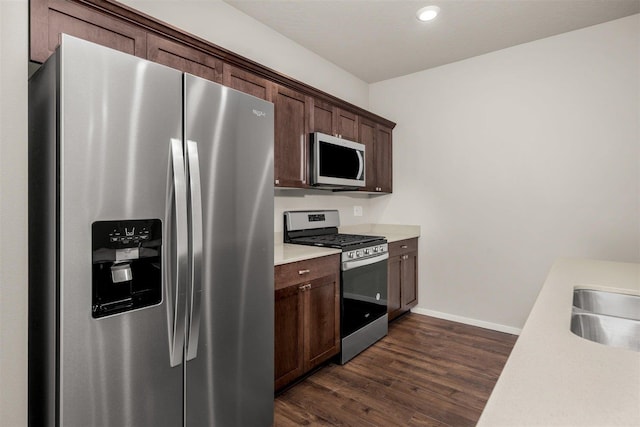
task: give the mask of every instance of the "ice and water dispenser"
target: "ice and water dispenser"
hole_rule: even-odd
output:
[[[158,304],[162,298],[162,267],[161,263],[162,229],[161,221],[157,219],[141,220],[98,221],[92,224],[92,317],[98,318]]]

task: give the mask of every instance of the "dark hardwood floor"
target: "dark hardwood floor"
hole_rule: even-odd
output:
[[[476,424],[516,340],[516,336],[421,315],[410,313],[390,324],[388,336],[369,348],[345,365],[329,364],[279,395],[275,401],[275,427],[309,425],[342,426],[472,426]]]

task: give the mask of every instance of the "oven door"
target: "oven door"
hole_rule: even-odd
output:
[[[341,337],[344,338],[375,320],[387,314],[387,265],[388,253],[364,259],[344,261],[342,265],[341,282]]]

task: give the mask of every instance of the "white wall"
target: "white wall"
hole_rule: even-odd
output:
[[[439,312],[505,329],[521,327],[554,259],[560,256],[589,257],[620,261],[640,261],[640,83],[640,14],[611,22],[525,44],[418,73],[374,84],[370,88],[370,109],[399,123],[394,132],[394,193],[391,198],[373,201],[374,221],[415,223],[423,226],[420,244],[420,295],[418,309]]]
[[[374,213],[371,208],[372,200],[369,195],[354,193],[334,193],[323,190],[286,190],[276,190],[276,195],[274,205],[274,231],[279,232],[283,231],[283,212],[287,210],[302,210],[335,209],[339,211],[341,226],[371,223]],[[358,206],[362,207],[363,216],[354,216],[354,206]],[[385,198],[390,196],[384,195],[375,197]]]
[[[28,41],[27,0],[6,1],[2,0],[0,4],[0,288],[0,426],[26,426],[27,312],[27,111],[27,47]]]

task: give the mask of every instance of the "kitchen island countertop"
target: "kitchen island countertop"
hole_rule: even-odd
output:
[[[559,259],[554,264],[550,272],[479,421],[479,426],[640,426],[640,352],[598,344],[574,335],[570,330],[573,291],[575,287],[597,289],[636,294],[640,292],[640,264],[576,259]]]

